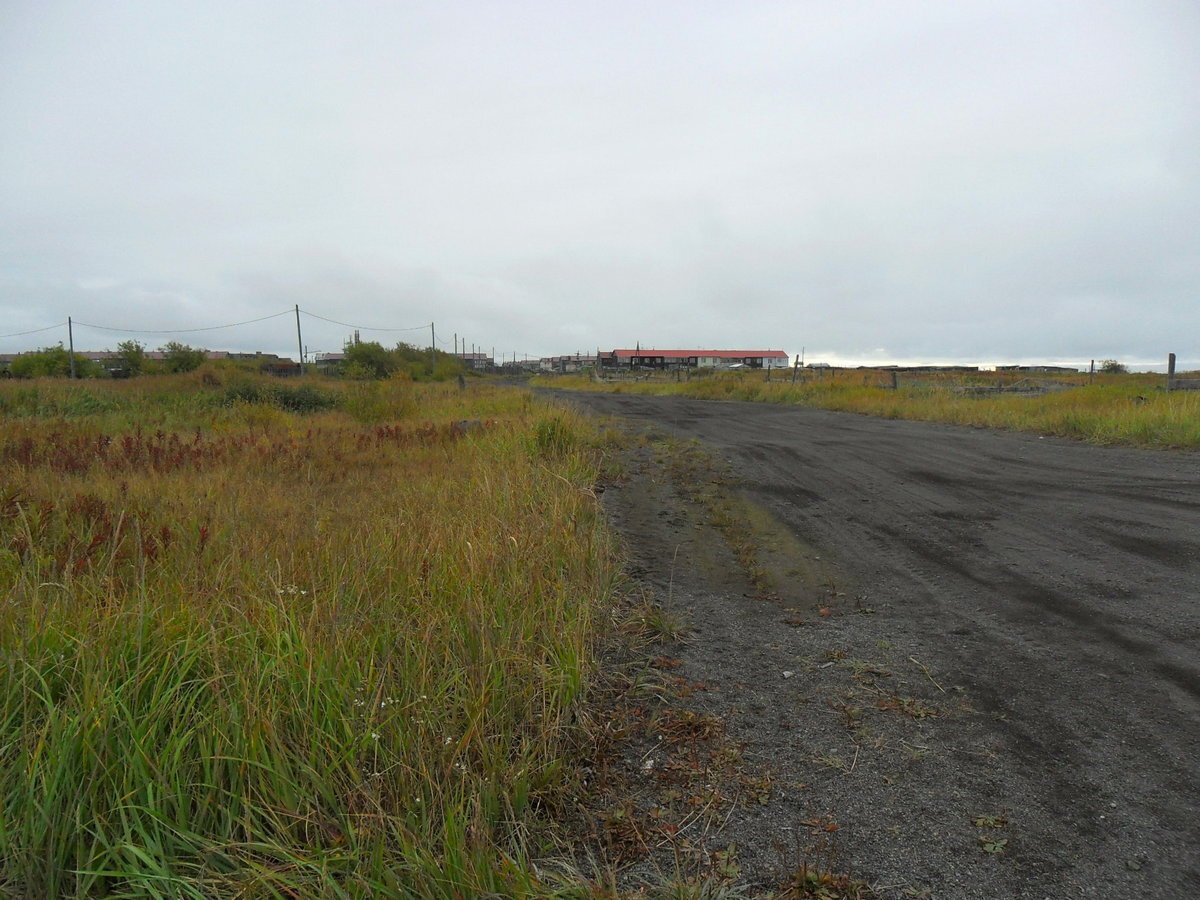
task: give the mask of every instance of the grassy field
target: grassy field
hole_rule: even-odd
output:
[[[997,386],[1021,387],[1031,376],[1012,374],[981,373],[969,376],[901,376],[897,390],[891,388],[889,371],[833,370],[819,375],[808,372],[793,384],[790,371],[776,372],[768,382],[764,372],[729,372],[678,380],[673,376],[652,376],[646,380],[594,381],[585,375],[534,379],[541,386],[569,389],[680,395],[699,399],[732,400],[794,404],[892,418],[912,419],[1022,431],[1073,438],[1100,444],[1120,444],[1159,449],[1200,447],[1200,391],[1165,391],[1163,376],[1139,374],[1053,377],[1054,389],[1041,394],[997,391]]]
[[[541,823],[571,776],[564,755],[573,716],[585,689],[595,620],[616,578],[613,553],[590,490],[597,464],[585,424],[516,391],[473,384],[469,390],[402,382],[280,384],[203,372],[108,383],[0,382],[0,896],[225,897],[475,896],[483,893],[542,894],[530,860],[556,851]]]

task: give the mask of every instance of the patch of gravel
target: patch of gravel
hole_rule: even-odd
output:
[[[626,478],[604,489],[603,505],[627,545],[636,592],[690,627],[682,639],[641,645],[641,663],[626,650],[612,665],[621,672],[606,705],[614,739],[597,748],[591,803],[596,814],[588,853],[617,866],[625,889],[648,889],[666,877],[705,877],[755,897],[779,897],[800,873],[812,872],[840,896],[964,898],[1200,897],[1197,861],[1175,857],[1178,848],[1200,844],[1173,834],[1164,846],[1155,833],[1114,841],[1137,797],[1043,792],[1053,781],[1028,767],[1068,764],[1069,746],[1058,747],[1054,722],[1029,722],[1038,713],[1003,693],[1005,660],[988,659],[988,680],[945,661],[988,651],[972,627],[950,620],[937,636],[911,626],[906,598],[882,587],[869,569],[802,542],[795,529],[764,513],[758,491],[722,461],[697,462],[697,448],[644,441],[629,453]],[[743,510],[758,555],[748,564],[727,519]],[[1110,751],[1117,760],[1128,751],[1117,738]]]

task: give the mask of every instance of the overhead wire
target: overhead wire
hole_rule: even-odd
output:
[[[313,313],[300,308],[300,312],[305,315],[316,319],[345,327],[354,328],[365,331],[377,331],[392,332],[415,331],[427,329],[431,326],[429,323],[416,326],[401,328],[379,328],[343,322]]]
[[[137,329],[96,324],[72,320],[70,324],[84,328],[130,335],[155,335],[184,334],[219,330],[253,324],[293,314],[297,311],[308,317],[332,324],[363,331],[384,332],[411,332],[420,331],[430,328],[430,324],[398,328],[382,328],[344,322],[314,313],[297,307],[265,316],[238,322],[219,325],[172,329]],[[68,326],[68,321],[40,328],[0,335],[0,338],[16,337],[38,333]],[[446,347],[446,341],[434,337],[436,343]]]
[[[0,335],[0,338],[4,338],[22,336],[46,331],[58,328],[62,328],[67,326],[67,322],[63,322],[35,329],[7,334]]]
[[[283,316],[293,314],[294,310],[291,309],[258,318],[230,324],[184,329],[169,329],[165,330],[145,329],[131,329],[91,324],[75,321],[74,325],[100,330],[131,334],[178,334],[217,330],[241,326],[269,320]]]

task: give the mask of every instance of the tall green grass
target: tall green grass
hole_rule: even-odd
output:
[[[923,420],[1062,436],[1100,444],[1117,444],[1163,449],[1200,447],[1200,391],[1164,391],[1162,376],[1132,375],[1077,376],[1066,381],[1068,388],[1038,395],[977,393],[955,389],[992,386],[998,382],[1011,384],[1025,376],[983,374],[964,378],[901,379],[899,390],[889,388],[890,372],[840,370],[817,376],[810,374],[793,384],[789,374],[777,373],[769,383],[762,372],[723,373],[686,380],[663,380],[595,382],[585,377],[542,379],[540,385],[565,389],[675,395],[704,399],[794,404],[892,418]]]
[[[489,892],[536,893],[537,813],[554,803],[566,779],[565,739],[584,690],[595,618],[615,576],[610,544],[588,489],[596,469],[585,424],[516,392],[403,384],[357,385],[337,397],[339,408],[305,415],[254,402],[217,403],[183,378],[136,389],[90,385],[100,409],[89,416],[70,406],[69,387],[34,385],[40,400],[58,405],[54,418],[25,411],[3,418],[0,445],[0,896],[222,897],[467,896]],[[0,402],[24,410],[30,401],[0,384]]]

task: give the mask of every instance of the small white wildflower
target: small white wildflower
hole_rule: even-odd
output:
[[[380,738],[380,734],[376,732],[372,732],[370,736],[372,740],[377,740]]]
[[[452,742],[452,738],[450,737],[446,737],[444,741],[444,746],[449,746]]]

